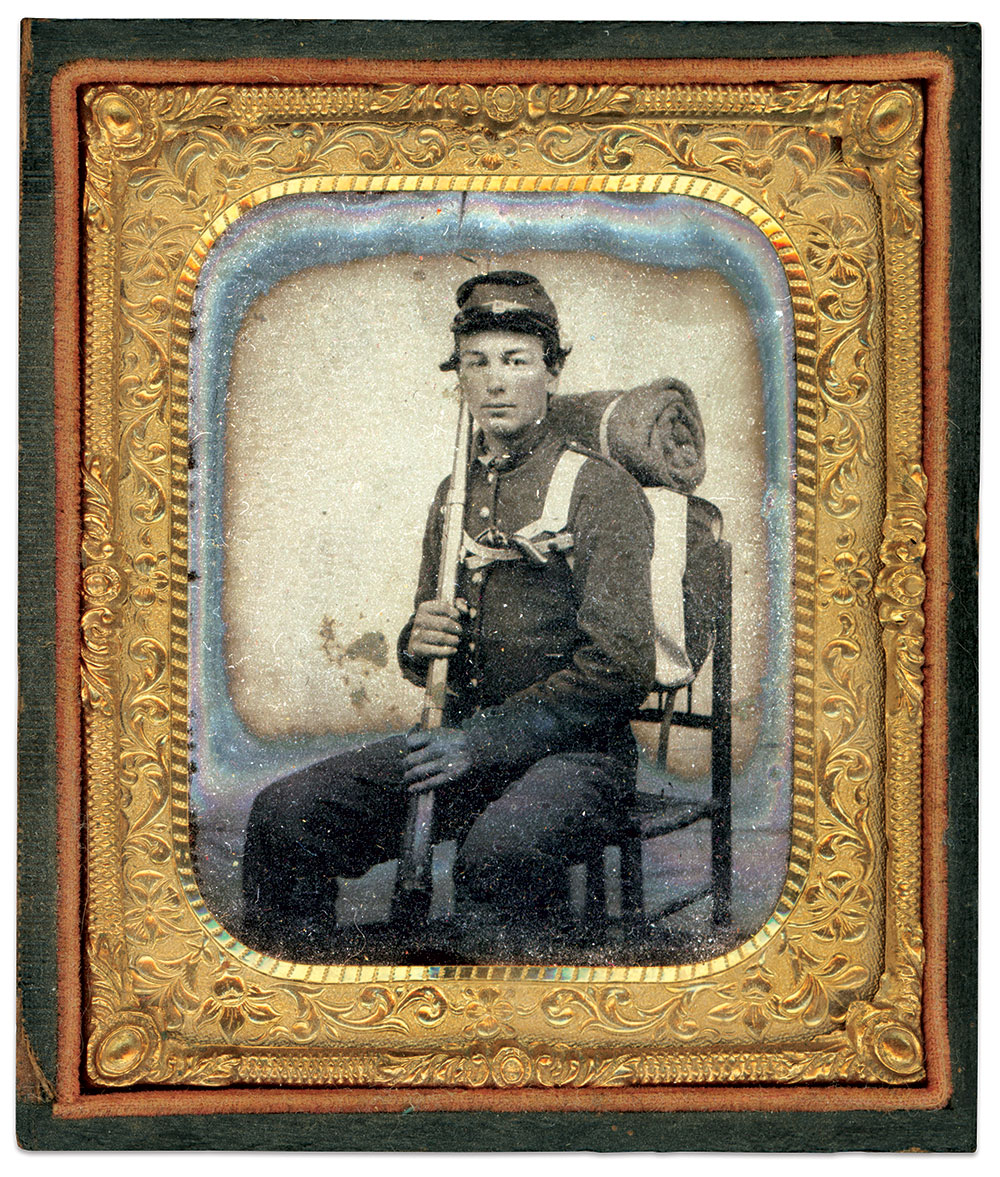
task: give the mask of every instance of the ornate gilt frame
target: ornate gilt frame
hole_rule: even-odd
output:
[[[391,68],[350,84],[278,85],[120,81],[81,84],[83,336],[81,684],[84,721],[84,929],[82,1031],[86,1091],[240,1086],[467,1090],[472,1106],[490,1106],[488,1089],[523,1089],[527,1106],[544,1106],[544,1088],[568,1100],[590,1088],[836,1084],[862,1107],[866,1087],[919,1087],[926,1082],[921,888],[925,488],[922,460],[922,87],[902,80],[842,82],[795,80],[733,85],[535,81],[524,65],[487,83],[453,80],[454,68],[423,80],[394,80]],[[751,941],[715,961],[659,968],[321,967],[273,960],[240,945],[206,910],[192,873],[187,838],[187,360],[191,303],[201,264],[224,228],[258,203],[287,192],[432,189],[679,192],[722,203],[750,218],[769,238],[787,274],[794,305],[798,365],[794,807],[790,869],[775,914]]]

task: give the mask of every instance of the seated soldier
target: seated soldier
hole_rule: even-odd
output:
[[[453,354],[441,368],[454,371],[476,427],[468,474],[464,555],[455,607],[435,599],[447,478],[436,493],[425,532],[414,614],[399,638],[399,663],[406,678],[422,686],[431,658],[449,658],[448,697],[443,728],[380,739],[312,766],[266,788],[255,800],[248,826],[244,859],[245,941],[263,951],[298,960],[334,959],[338,949],[335,916],[338,877],[355,877],[399,853],[410,791],[434,788],[436,837],[457,839],[456,895],[492,913],[495,940],[485,959],[527,959],[555,944],[570,920],[567,868],[608,837],[633,791],[638,756],[628,717],[650,692],[655,672],[650,576],[653,535],[651,513],[638,483],[616,464],[567,444],[547,423],[548,404],[565,361],[554,304],[535,277],[517,272],[499,271],[469,279],[458,289]]]

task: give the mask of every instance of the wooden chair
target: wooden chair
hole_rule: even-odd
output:
[[[707,731],[711,742],[711,796],[707,801],[637,790],[617,835],[585,861],[584,921],[591,927],[607,919],[606,850],[615,846],[619,853],[621,922],[629,928],[659,920],[711,895],[713,921],[718,927],[730,924],[732,883],[731,788],[732,651],[731,646],[732,591],[731,546],[722,537],[722,516],[718,508],[704,499],[689,497],[687,511],[687,563],[684,575],[684,641],[692,669],[697,677],[711,669],[711,709],[705,713],[693,710],[693,680],[681,685],[658,681],[652,695],[633,717],[636,722],[659,724],[656,765],[665,772],[671,727],[686,727]],[[709,822],[711,852],[709,881],[646,914],[642,859],[643,843],[670,835],[701,821]]]

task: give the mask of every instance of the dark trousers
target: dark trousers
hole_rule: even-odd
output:
[[[244,940],[258,950],[286,957],[315,958],[336,937],[337,877],[359,877],[376,864],[399,856],[409,797],[401,779],[406,749],[404,737],[396,736],[332,757],[268,786],[255,798],[247,829],[243,865],[245,908]],[[436,838],[459,840],[454,877],[457,894],[490,906],[500,921],[534,928],[564,923],[568,916],[568,868],[606,841],[615,828],[634,783],[634,773],[612,756],[584,752],[547,755],[516,778],[470,779],[437,791],[435,806]]]

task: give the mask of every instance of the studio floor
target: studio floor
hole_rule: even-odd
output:
[[[526,958],[535,961],[549,953],[557,964],[674,964],[709,959],[732,949],[756,933],[774,910],[786,872],[789,832],[741,824],[736,816],[732,839],[732,901],[730,922],[720,925],[714,923],[711,897],[705,897],[662,918],[657,915],[679,898],[706,886],[711,878],[708,822],[703,822],[644,844],[643,865],[645,919],[626,927],[616,919],[620,912],[616,852],[605,855],[609,920],[600,927],[587,927],[581,918],[571,937],[551,946],[529,944]],[[386,928],[397,868],[394,862],[382,863],[360,879],[343,881],[336,911],[346,936],[336,952],[357,963],[384,963],[398,958],[446,963],[516,959],[520,946],[505,951],[503,932],[489,931],[480,915],[455,902],[451,880],[455,843],[442,843],[435,848],[432,929],[423,937],[404,944]],[[196,852],[203,892],[210,910],[233,934],[240,935],[239,846],[232,846],[231,822],[199,827]],[[570,898],[582,916],[583,871],[570,871]]]

